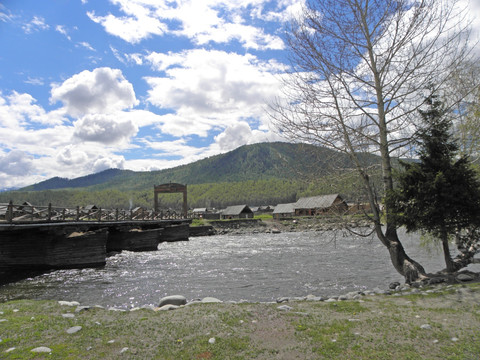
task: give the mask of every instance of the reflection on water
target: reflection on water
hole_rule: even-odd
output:
[[[167,295],[180,294],[190,299],[212,296],[225,300],[271,301],[282,296],[304,296],[308,294],[327,296],[357,290],[387,287],[391,281],[403,281],[391,265],[388,252],[376,238],[359,238],[351,236],[337,237],[334,242],[331,233],[313,233],[258,234],[250,235],[230,235],[192,238],[189,242],[161,243],[158,251],[138,253],[124,252],[108,259],[105,268],[93,269],[61,270],[26,279],[0,287],[0,301],[23,298],[36,299],[75,300],[86,305],[132,307],[158,303],[159,298]],[[404,245],[409,255],[426,267],[427,272],[440,270],[443,266],[442,253],[418,247],[418,236],[402,236]]]

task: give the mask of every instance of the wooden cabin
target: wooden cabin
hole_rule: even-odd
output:
[[[224,210],[221,215],[221,219],[246,219],[253,218],[254,214],[252,210],[246,205],[237,205],[228,207]]]
[[[300,198],[294,205],[295,215],[298,216],[314,216],[324,214],[342,214],[348,211],[348,207],[347,203],[343,200],[339,194],[330,194],[328,195],[324,195],[309,197]]]
[[[294,207],[295,203],[288,203],[286,204],[279,204],[274,208],[273,213],[273,218],[277,220],[291,218],[295,215],[295,211]]]
[[[194,208],[192,212],[193,217],[196,218],[204,218],[204,217],[207,212],[207,208]]]

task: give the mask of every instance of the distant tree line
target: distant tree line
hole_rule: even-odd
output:
[[[239,182],[228,182],[188,185],[188,204],[189,208],[204,207],[218,209],[237,204],[247,204],[251,206],[270,205],[295,202],[300,197],[334,193],[339,193],[346,199],[354,202],[361,200],[356,197],[357,179],[348,172],[343,175],[327,176],[318,179],[298,180],[279,179],[257,180],[251,180]],[[0,203],[7,203],[12,200],[15,204],[27,201],[37,206],[45,206],[50,203],[55,206],[70,207],[94,205],[104,208],[112,208],[126,209],[141,207],[149,209],[153,208],[154,196],[152,183],[151,187],[140,190],[125,191],[117,189],[106,189],[100,190],[78,189],[31,191],[12,191],[0,193]],[[182,194],[160,194],[159,199],[161,208],[182,209]]]

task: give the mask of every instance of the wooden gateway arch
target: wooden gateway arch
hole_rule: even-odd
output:
[[[165,184],[159,185],[154,185],[154,211],[158,214],[158,193],[183,193],[183,214],[184,218],[187,218],[187,185],[184,185],[176,183],[169,183]]]

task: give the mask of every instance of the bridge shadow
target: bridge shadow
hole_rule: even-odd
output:
[[[0,272],[0,286],[1,286],[19,281],[33,277],[48,273],[53,270],[17,270],[19,269],[6,270],[2,269]]]

